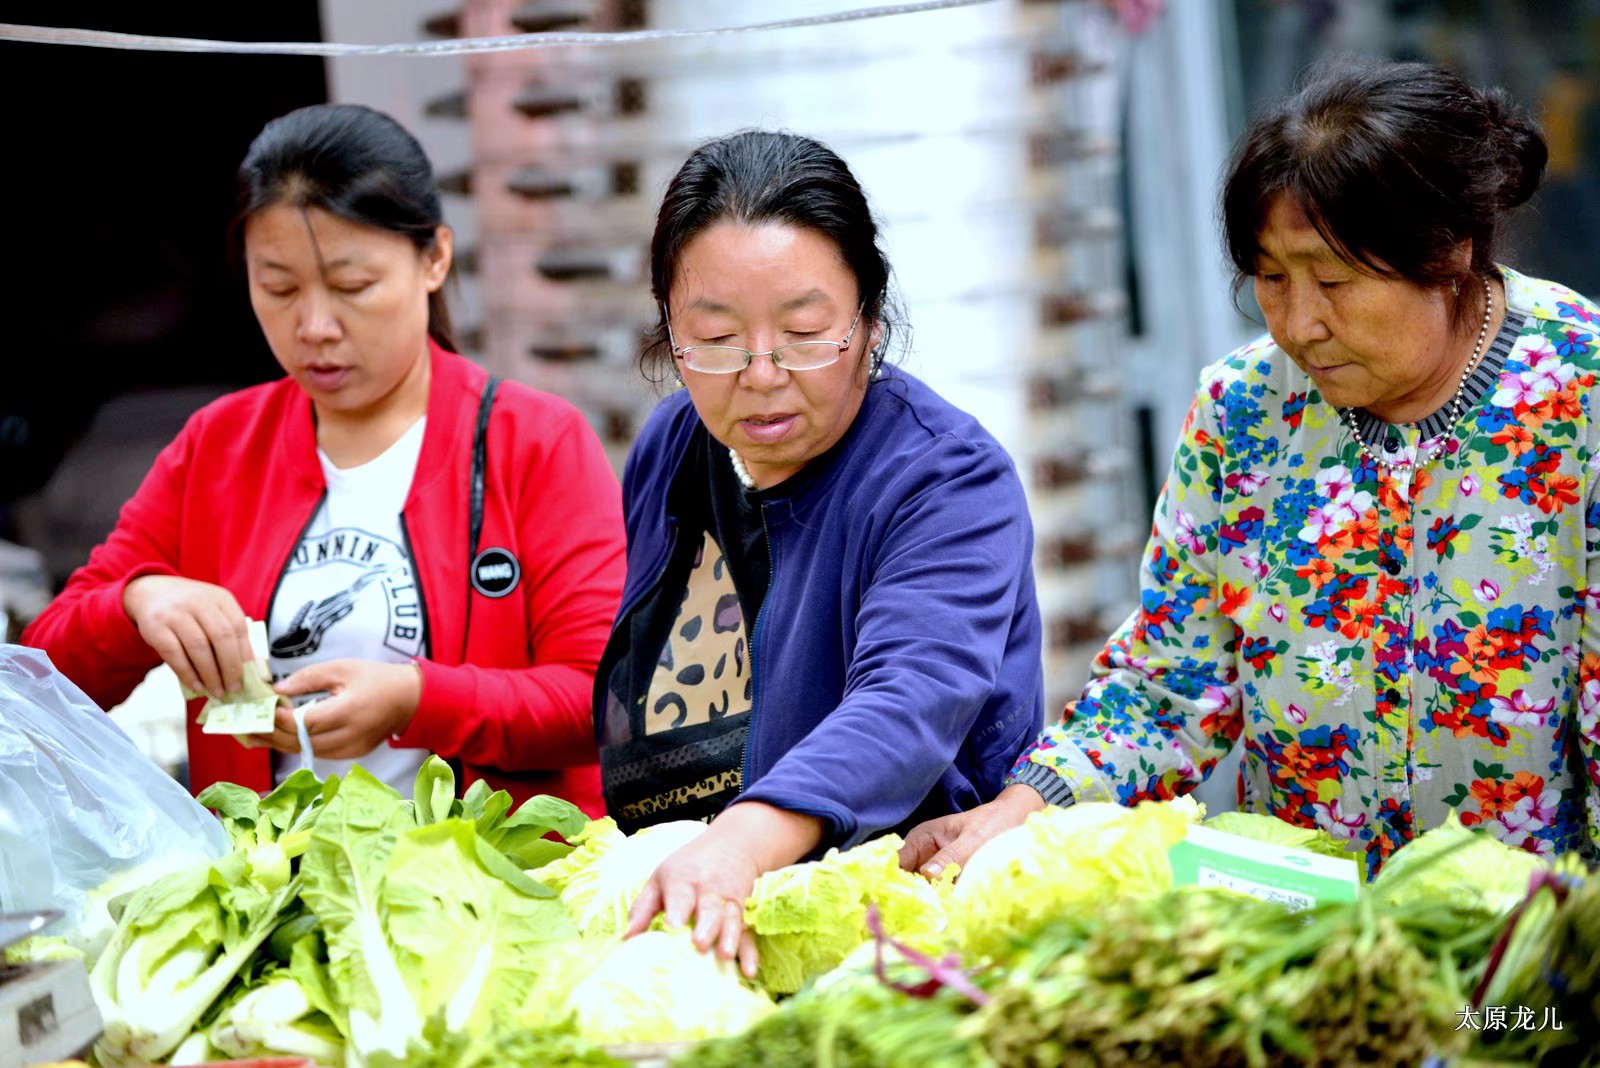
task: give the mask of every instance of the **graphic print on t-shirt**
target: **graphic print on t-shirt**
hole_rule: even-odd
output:
[[[339,527],[305,536],[296,547],[285,571],[274,603],[279,606],[298,605],[285,626],[270,638],[273,659],[309,657],[327,659],[318,655],[327,645],[342,646],[337,637],[344,631],[366,635],[382,633],[382,644],[401,660],[422,655],[421,603],[409,556],[402,544],[359,528]]]

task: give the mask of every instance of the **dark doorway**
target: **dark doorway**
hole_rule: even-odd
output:
[[[269,117],[328,98],[323,62],[317,58],[142,52],[0,42],[0,100],[4,100],[0,185],[6,217],[8,335],[0,389],[0,538],[30,543],[42,552],[55,585],[108,532],[118,510],[156,454],[198,404],[224,390],[273,378],[279,372],[253,321],[240,274],[229,260],[227,242],[236,167],[251,139]],[[64,2],[60,0],[0,0],[0,22],[225,40],[314,41],[321,39],[317,0],[233,5],[206,0]]]

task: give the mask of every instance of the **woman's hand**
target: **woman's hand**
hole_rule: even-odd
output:
[[[731,804],[698,838],[663,860],[632,905],[626,938],[645,931],[657,913],[664,912],[669,926],[681,927],[694,917],[693,944],[702,951],[714,946],[718,956],[728,961],[737,957],[744,976],[754,978],[758,962],[754,941],[743,921],[744,904],[760,874],[799,860],[822,839],[822,821],[754,801]]]
[[[905,870],[919,872],[930,879],[935,878],[951,863],[965,865],[980,847],[1002,832],[1022,824],[1028,815],[1045,807],[1043,797],[1030,786],[1015,784],[1005,788],[994,800],[967,811],[944,816],[922,823],[910,831],[899,852],[900,865]]]
[[[241,689],[244,666],[255,659],[249,640],[247,619],[233,595],[221,586],[177,576],[148,574],[134,579],[124,586],[123,608],[145,641],[175,673],[181,683],[191,691],[207,693],[218,699]]]
[[[310,665],[282,679],[273,687],[280,695],[292,696],[326,691],[328,695],[306,709],[305,720],[315,756],[330,759],[352,759],[364,756],[389,738],[405,730],[415,713],[421,694],[421,670],[413,663],[383,663],[354,659],[341,659]],[[300,748],[292,708],[278,707],[273,734],[248,736],[245,744],[261,744],[283,753],[298,753]]]

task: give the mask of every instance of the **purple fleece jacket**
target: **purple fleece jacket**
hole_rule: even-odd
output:
[[[829,828],[822,846],[848,847],[906,822],[972,807],[997,795],[1014,760],[1042,726],[1041,627],[1032,572],[1032,526],[1023,489],[1011,459],[981,425],[908,374],[886,369],[823,473],[794,497],[763,504],[772,568],[771,583],[751,634],[754,692],[741,798],[821,818]],[[623,624],[662,573],[678,528],[667,502],[678,467],[703,427],[684,390],[658,405],[629,455],[623,483],[629,559],[619,624]],[[613,661],[608,654],[597,673],[596,732],[605,741],[603,690]]]

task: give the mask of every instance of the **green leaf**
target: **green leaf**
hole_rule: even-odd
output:
[[[334,1018],[342,1033],[363,1053],[373,1048],[404,1049],[411,1036],[420,1033],[421,1023],[384,936],[381,902],[384,873],[400,833],[413,828],[416,817],[406,811],[397,792],[356,765],[318,818],[300,868],[304,882],[303,899],[322,922],[329,954],[328,974],[340,1013]]]
[[[1344,844],[1320,828],[1306,828],[1292,825],[1274,816],[1236,811],[1221,813],[1205,821],[1204,825],[1208,828],[1250,839],[1335,857],[1348,857]]]
[[[324,785],[310,770],[300,769],[291,774],[285,781],[258,802],[262,818],[268,820],[280,834],[304,824],[313,808],[320,808],[324,795]]]
[[[221,819],[231,838],[237,839],[241,833],[252,831],[260,817],[262,797],[255,791],[233,783],[221,782],[207,787],[195,798],[199,804],[216,812]]]
[[[513,802],[510,794],[503,790],[497,790],[484,797],[481,805],[477,807],[477,811],[465,810],[463,814],[468,818],[473,819],[478,826],[480,834],[489,834],[498,828],[505,820],[512,807]]]
[[[417,824],[421,826],[437,823],[452,817],[452,809],[456,802],[454,773],[447,762],[434,755],[428,757],[417,773],[413,795]]]
[[[1422,834],[1398,850],[1374,879],[1373,890],[1392,906],[1439,901],[1494,917],[1507,912],[1526,896],[1531,876],[1546,866],[1538,856],[1504,844],[1485,831],[1462,826],[1452,810],[1445,823]]]
[[[329,983],[325,960],[319,950],[323,949],[320,937],[307,936],[302,938],[294,944],[290,955],[289,970],[301,987],[312,1006],[333,1019],[339,1019],[340,1013],[334,993]]]
[[[485,802],[494,792],[485,780],[478,779],[469,786],[463,796],[463,815],[468,818],[476,820],[483,814]]]
[[[498,802],[491,796],[478,823],[478,833],[522,868],[534,868],[554,858],[543,843],[546,835],[553,832],[570,841],[584,830],[589,821],[580,809],[565,800],[547,795],[538,795],[525,802],[509,818],[496,822],[492,817]]]
[[[518,846],[515,857],[507,857],[525,871],[537,871],[547,864],[561,859],[571,854],[574,847],[546,839],[537,839]]]
[[[744,907],[745,922],[755,934],[759,960],[758,981],[771,993],[794,993],[811,977],[839,965],[865,938],[866,905],[860,885],[835,863],[836,851],[823,860],[781,868],[760,877]]]
[[[578,933],[554,892],[529,878],[480,838],[470,820],[455,819],[410,831],[399,838],[390,857],[382,891],[388,934],[402,971],[424,1018],[442,1011],[449,1027],[481,1031],[523,1001],[539,973],[541,958],[549,944],[575,938]]]

